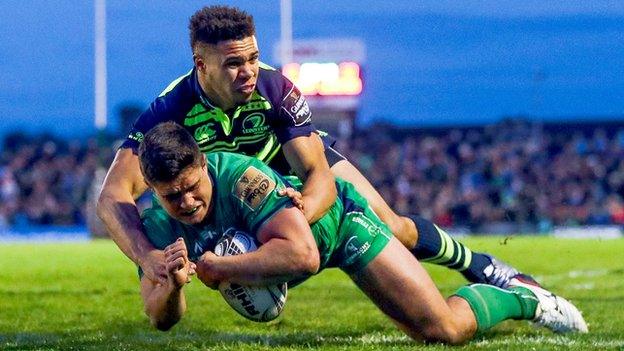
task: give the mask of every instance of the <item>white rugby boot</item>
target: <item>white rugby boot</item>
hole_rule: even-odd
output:
[[[565,299],[543,288],[525,281],[523,275],[520,274],[510,280],[509,287],[522,287],[531,291],[538,298],[538,305],[533,322],[541,326],[543,326],[557,333],[577,332],[584,333],[588,333],[588,327],[580,311],[571,303]]]

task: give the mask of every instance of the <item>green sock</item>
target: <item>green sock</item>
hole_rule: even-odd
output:
[[[455,294],[467,301],[475,315],[477,323],[478,331],[484,331],[501,322],[508,319],[531,320],[534,318],[536,310],[538,304],[538,300],[530,290],[522,287],[513,287],[507,290],[493,286],[484,284],[472,284],[460,288]]]

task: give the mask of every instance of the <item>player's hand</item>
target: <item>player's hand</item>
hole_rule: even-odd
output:
[[[204,283],[208,287],[212,289],[218,289],[219,281],[213,277],[210,268],[212,265],[213,259],[217,257],[214,253],[210,251],[206,251],[199,259],[197,262],[196,269],[198,279]]]
[[[153,281],[161,284],[165,284],[168,280],[168,276],[165,261],[165,255],[163,250],[153,249],[144,256],[140,258],[139,264],[145,276],[149,279]]]
[[[184,240],[182,238],[178,238],[174,243],[166,247],[164,251],[166,268],[169,281],[176,287],[181,287],[190,282],[191,276],[195,274],[196,265],[188,260],[188,254]]]
[[[279,196],[286,196],[290,198],[294,206],[301,210],[303,212],[305,212],[304,205],[303,197],[301,193],[293,188],[289,187],[285,188],[278,191]]]

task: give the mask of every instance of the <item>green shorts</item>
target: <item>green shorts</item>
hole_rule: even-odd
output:
[[[339,195],[336,203],[327,214],[311,226],[320,255],[320,271],[327,268],[339,268],[348,274],[352,274],[366,267],[386,246],[392,238],[392,233],[372,210],[365,199],[354,189],[353,185],[338,178],[336,184]],[[290,287],[294,287],[307,279],[307,277],[287,282]]]
[[[351,274],[356,272],[363,268],[375,258],[385,247],[390,241],[392,234],[371,209],[367,207],[363,212],[357,211],[350,211],[345,214],[340,230],[341,241],[334,254],[336,260],[337,266],[347,273]]]
[[[338,206],[334,206],[330,214],[312,226],[318,245],[324,267],[337,267],[349,274],[353,273],[363,268],[375,258],[385,247],[393,235],[388,228],[370,208],[366,199],[355,190],[352,184],[339,179],[336,183],[338,192]]]

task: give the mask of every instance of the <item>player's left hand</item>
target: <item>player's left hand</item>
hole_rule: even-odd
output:
[[[303,197],[301,193],[293,188],[289,187],[285,188],[278,191],[279,196],[286,196],[290,198],[294,206],[301,210],[303,212],[305,212]]]
[[[197,260],[196,267],[196,272],[198,279],[204,283],[208,287],[212,289],[218,289],[219,281],[213,277],[210,268],[214,258],[218,257],[211,251],[207,251]]]
[[[182,238],[178,238],[173,244],[171,244],[164,249],[165,258],[165,262],[169,278],[169,279],[174,286],[180,288],[191,281],[191,276],[196,273],[196,265],[188,259],[188,254],[184,240]]]

